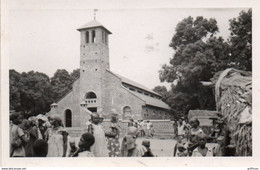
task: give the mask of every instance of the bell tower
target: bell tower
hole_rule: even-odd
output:
[[[104,80],[106,69],[109,69],[109,42],[108,35],[112,33],[96,20],[93,20],[88,23],[77,29],[80,33],[80,97],[80,101],[86,103],[86,106],[90,111],[95,112],[99,109],[101,104],[102,86],[105,83]],[[83,114],[85,113],[80,113]]]
[[[80,33],[81,40],[80,47],[80,67],[82,72],[90,71],[94,70],[88,70],[89,66],[94,64],[97,67],[93,69],[95,70],[94,71],[98,71],[98,66],[100,69],[101,65],[103,69],[109,69],[109,42],[108,35],[112,33],[101,24],[95,20],[92,21],[77,29]],[[95,63],[90,63],[93,62]]]

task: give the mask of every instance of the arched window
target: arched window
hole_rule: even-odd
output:
[[[87,30],[86,35],[86,43],[89,43],[89,32]]]
[[[72,127],[72,113],[70,109],[66,109],[68,110],[65,110],[65,126],[68,127]]]
[[[132,111],[130,107],[129,106],[125,106],[123,109],[123,119],[130,119],[132,114]]]
[[[87,99],[96,99],[97,97],[95,93],[93,92],[88,92],[85,97]]]
[[[96,38],[95,31],[94,29],[92,32],[92,43],[96,42]]]

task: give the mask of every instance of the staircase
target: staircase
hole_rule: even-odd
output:
[[[174,135],[174,131],[171,123],[170,120],[151,120],[154,126],[154,132],[155,130],[154,137],[152,138],[161,139],[173,139]],[[73,137],[78,137],[82,135],[83,133],[87,131],[87,128],[85,127],[71,127],[66,129],[68,131],[70,136]],[[120,136],[122,137],[126,134],[127,128],[127,122],[121,121],[119,123],[120,128],[121,126]],[[105,120],[103,123],[103,124],[105,131],[109,129],[110,123],[111,125],[110,120]]]

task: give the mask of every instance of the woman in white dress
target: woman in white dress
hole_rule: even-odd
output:
[[[47,157],[65,157],[70,153],[70,149],[68,133],[63,129],[62,121],[58,116],[54,115],[53,114],[50,118],[50,123],[52,126],[52,127],[47,129],[46,134],[46,138],[48,145],[48,152]]]
[[[94,136],[95,140],[95,142],[92,146],[91,148],[91,152],[93,153],[95,157],[108,157],[107,141],[106,140],[105,133],[101,125],[100,124],[99,115],[96,113],[92,113],[91,116],[91,122],[88,126],[88,133],[90,133]]]

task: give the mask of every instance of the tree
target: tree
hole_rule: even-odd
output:
[[[165,100],[177,113],[182,112],[182,114],[187,114],[188,109],[215,109],[215,105],[213,89],[210,87],[206,87],[202,86],[201,81],[209,81],[226,68],[233,67],[244,70],[252,70],[252,13],[251,9],[246,12],[242,11],[237,18],[230,20],[230,28],[231,34],[227,42],[221,37],[217,37],[218,27],[215,19],[206,19],[202,17],[197,17],[195,20],[191,17],[186,18],[177,24],[174,35],[170,44],[170,45],[174,50],[174,54],[169,64],[164,64],[159,72],[159,77],[162,82],[167,82],[172,83],[172,89],[168,91]]]
[[[49,111],[50,107],[49,107],[52,102],[51,95],[51,90],[50,81],[48,76],[42,73],[31,71],[27,73],[24,72],[20,74],[14,70],[10,70],[9,72],[10,80],[10,109],[12,110],[21,111],[26,114],[24,115],[27,117],[39,114],[43,114]]]
[[[155,86],[157,87],[153,88],[153,91],[161,95],[162,96],[166,94],[167,92],[167,88],[164,86]]]
[[[32,71],[28,72],[19,73],[14,70],[9,70],[10,88],[10,110],[14,110],[20,112],[20,111],[24,113],[26,117],[27,117],[39,114],[43,114],[47,113],[50,109],[50,105],[54,102],[56,102],[69,92],[72,88],[72,82],[76,80],[79,76],[79,69],[72,71],[71,75],[65,70],[57,70],[51,80],[46,74]]]
[[[229,63],[229,58],[228,43],[221,37],[217,37],[218,27],[215,19],[206,19],[202,17],[198,17],[194,20],[191,16],[182,20],[176,27],[175,33],[171,41],[170,45],[174,50],[174,54],[169,63],[162,66],[162,68],[159,72],[159,77],[162,82],[167,81],[165,82],[173,83],[172,88],[167,94],[165,100],[176,113],[184,115],[187,114],[189,109],[207,109],[211,110],[215,109],[214,94],[212,88],[202,86],[200,82],[203,81],[209,81],[217,71],[226,69]]]
[[[55,102],[56,102],[62,98],[65,95],[72,89],[72,85],[73,79],[68,72],[64,69],[58,69],[55,73],[53,77],[51,79],[52,90],[53,94],[53,98]]]
[[[230,41],[229,39],[230,47],[230,55],[232,62],[232,66],[238,69],[249,71],[252,71],[252,11],[250,8],[247,12],[243,11],[241,11],[238,17],[230,20],[230,26],[229,30],[231,31]]]
[[[77,70],[73,70],[73,71],[70,75],[73,81],[77,80],[80,76],[80,69],[75,69]]]
[[[19,89],[22,86],[19,84],[20,80],[20,73],[19,73],[12,69],[13,70],[9,70],[9,97],[10,105],[9,103],[10,109],[11,110],[19,110],[21,107],[21,103]]]
[[[218,30],[217,23],[215,19],[210,19],[208,20],[202,17],[197,17],[194,21],[192,17],[187,17],[189,18],[184,19],[178,24],[176,28],[176,32],[172,39],[170,46],[176,51],[170,61],[170,65],[163,65],[162,70],[159,71],[160,80],[172,83],[176,80],[186,81],[186,82],[190,81],[188,77],[194,77],[197,82],[204,80],[207,80],[213,76],[215,71],[226,67],[226,61],[228,57],[226,49],[228,45],[223,38],[214,36]]]

